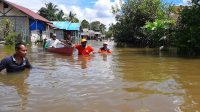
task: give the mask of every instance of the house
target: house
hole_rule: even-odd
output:
[[[43,37],[48,37],[50,34],[50,32],[53,32],[53,28],[56,26],[53,26],[51,22],[38,14],[32,11],[27,8],[21,6],[10,2],[5,0],[1,0],[0,3],[0,20],[7,18],[13,22],[14,26],[13,30],[21,35],[23,41],[29,42],[33,42],[39,39],[41,40],[42,38],[42,35],[44,35]],[[4,33],[1,33],[0,36],[1,39],[5,37]]]
[[[94,38],[95,36],[95,31],[87,29],[88,28],[83,28],[85,29],[82,29],[81,37],[83,38],[87,38],[88,40],[92,39],[96,39]]]
[[[80,23],[73,23],[66,21],[51,21],[56,28],[54,30],[56,34],[58,39],[63,40],[65,39],[68,40],[75,42],[79,42],[80,40]]]

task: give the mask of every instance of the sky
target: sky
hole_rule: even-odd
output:
[[[31,10],[35,12],[37,12],[40,8],[45,6],[45,3],[47,3],[51,2],[56,5],[61,11],[62,9],[67,16],[69,13],[69,11],[71,11],[75,13],[77,18],[82,21],[84,19],[85,19],[90,22],[95,21],[99,21],[107,26],[108,28],[111,23],[115,23],[115,19],[111,11],[111,7],[114,5],[118,4],[119,6],[119,0],[31,0],[31,3],[30,0],[6,0],[14,3],[30,9]],[[174,4],[179,5],[186,5],[188,0],[162,0],[165,2]]]

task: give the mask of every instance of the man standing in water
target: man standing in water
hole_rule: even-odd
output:
[[[28,60],[26,56],[27,52],[27,49],[25,44],[23,43],[17,43],[15,46],[15,51],[14,55],[6,57],[5,58],[1,60],[0,65],[0,71],[2,71],[4,69],[8,70],[6,71],[9,72],[17,72],[25,70],[25,68],[29,68],[30,69],[32,67]]]
[[[78,55],[84,55],[88,56],[89,55],[94,54],[94,50],[91,46],[87,46],[87,40],[85,39],[81,39],[81,45],[75,45],[75,47],[78,51]]]
[[[108,48],[108,44],[109,43],[105,42],[103,43],[103,47],[100,48],[98,52],[99,53],[112,53],[110,49]]]

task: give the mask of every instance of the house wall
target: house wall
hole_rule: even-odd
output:
[[[62,40],[64,39],[64,31],[62,30],[55,30],[55,31],[57,38],[57,39]]]
[[[13,25],[13,31],[20,33],[21,38],[25,41],[30,41],[30,37],[29,24],[29,19],[27,15],[23,13],[19,10],[10,6],[7,7],[9,8],[4,8],[3,3],[4,2],[0,2],[0,20],[1,20],[5,17],[10,19],[12,21]],[[0,32],[0,39],[4,38],[4,32]]]
[[[29,37],[29,33],[30,35],[29,30],[29,26],[28,22],[29,24],[27,17],[6,17],[11,20],[13,25],[13,31],[20,33],[21,36],[24,41],[29,41],[30,40]],[[0,33],[0,38],[3,38],[4,36],[3,32]],[[0,17],[0,21],[1,20],[5,17]]]

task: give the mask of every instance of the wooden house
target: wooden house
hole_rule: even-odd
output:
[[[43,17],[27,8],[21,6],[5,0],[0,0],[0,20],[7,18],[8,19],[12,21],[14,25],[13,31],[19,33],[21,36],[23,41],[30,42],[32,41],[33,42],[39,39],[40,41],[42,38],[42,34],[47,36],[46,37],[50,36],[50,32],[53,32],[53,27],[54,27],[51,22]],[[0,35],[0,39],[2,39],[5,37],[4,32],[1,32]]]

